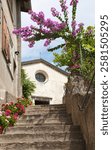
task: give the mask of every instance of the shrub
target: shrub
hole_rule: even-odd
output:
[[[21,74],[22,88],[23,96],[28,99],[29,97],[30,95],[31,97],[31,93],[34,92],[34,91],[36,87],[35,83],[33,81],[29,81],[31,80],[27,77],[27,75],[24,70],[24,69],[21,70]]]
[[[4,113],[1,113],[0,118],[0,130],[2,130],[8,127],[9,126],[9,122],[7,118]]]
[[[32,104],[32,101],[29,99],[24,98],[22,97],[23,98],[18,98],[16,103],[10,102],[11,103],[2,104],[2,107],[0,113],[0,135],[3,131],[3,130],[9,126],[14,126],[14,125],[16,122],[19,116],[25,113],[25,107],[27,107]]]

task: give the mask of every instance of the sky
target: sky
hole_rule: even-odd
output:
[[[22,61],[25,61],[37,59],[41,58],[46,60],[51,63],[53,63],[53,61],[54,57],[52,53],[47,51],[48,48],[51,48],[57,45],[62,42],[63,43],[61,39],[58,39],[50,44],[50,46],[46,47],[43,46],[44,42],[45,41],[41,41],[37,42],[36,43],[33,48],[29,48],[27,42],[23,42],[22,40]],[[78,23],[83,22],[85,26],[86,27],[90,25],[95,25],[95,9],[94,11],[95,4],[94,0],[79,0],[79,2],[77,8],[77,13],[76,20]],[[51,7],[55,7],[57,10],[61,12],[60,9],[59,2],[56,0],[31,0],[32,4],[32,10],[36,12],[43,11],[45,14],[46,18],[51,18],[55,20],[57,20],[52,16],[50,11]],[[30,26],[30,25],[35,23],[31,21],[30,16],[30,15],[26,13],[22,13],[22,27],[25,26]],[[67,0],[68,4],[70,3],[70,0]],[[59,50],[55,52],[58,52],[59,54],[60,50]],[[69,9],[69,13],[70,15],[70,11]],[[68,17],[71,18],[71,16]]]

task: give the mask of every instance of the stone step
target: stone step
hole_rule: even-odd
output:
[[[45,132],[43,133],[55,132],[59,133],[68,132],[80,132],[80,128],[79,126],[67,125],[57,125],[59,126],[55,125],[39,125],[35,126],[16,126],[7,128],[6,133],[7,134],[15,134],[13,133],[18,134],[19,132],[19,134],[23,133],[21,134],[26,133],[38,133]]]
[[[60,110],[58,111],[62,110],[66,110],[65,106],[61,105],[63,106],[60,106],[56,105],[58,106],[52,105],[47,105],[49,106],[45,105],[37,105],[35,106],[31,106],[26,109],[29,110],[51,110],[49,111],[56,110]]]
[[[57,114],[67,114],[66,111],[67,110],[52,110],[46,109],[48,110],[41,109],[37,109],[31,110],[33,109],[27,109],[25,113],[26,115],[29,114],[54,114],[52,113]]]
[[[33,133],[27,134],[29,133],[13,134],[4,134],[1,136],[0,137],[0,143],[13,143],[19,141],[19,142],[23,142],[23,141],[25,142],[30,141],[35,142],[39,141],[37,142],[52,141],[71,141],[78,140],[82,140],[82,136],[80,132],[71,132],[73,133],[68,132],[70,133],[66,132],[61,133],[53,132],[46,133],[42,132],[44,133],[40,132],[42,133]]]
[[[76,140],[74,141],[57,141],[53,142],[55,141],[37,142],[33,142],[29,141],[25,142],[19,142],[5,143],[0,144],[0,150],[86,150],[85,147],[85,145],[83,141],[81,140]]]
[[[43,114],[45,115],[39,114],[35,114],[37,115],[23,115],[20,119],[19,117],[18,123],[35,123],[33,124],[37,123],[41,124],[48,123],[56,123],[65,122],[66,123],[67,122],[72,123],[72,121],[69,115],[63,114],[64,115],[56,114]]]
[[[46,122],[40,122],[34,121],[36,122],[18,122],[14,125],[17,126],[30,126],[34,125],[32,126],[43,125],[50,125],[48,126],[53,125],[58,125],[56,126],[61,125],[72,125],[72,122],[67,122],[69,121],[65,122],[60,121],[50,122],[52,121]]]
[[[61,114],[56,114],[52,113],[54,114],[24,114],[21,118],[20,116],[19,120],[28,120],[26,121],[30,120],[28,121],[33,120],[46,120],[50,118],[53,119],[63,120],[62,121],[67,119],[70,120],[71,120],[71,117],[69,115],[65,114],[59,115]]]
[[[53,104],[55,105],[35,105],[30,107],[37,108],[35,107],[42,108],[49,108],[47,107],[52,108],[65,108],[67,106],[64,104],[55,104],[57,105]]]
[[[25,123],[38,124],[57,124],[55,123],[59,124],[57,123],[61,124],[65,123],[66,124],[72,124],[72,120],[69,118],[60,118],[62,119],[58,118],[46,118],[40,117],[35,119],[33,118],[23,119],[19,119],[17,123],[17,124],[21,123]]]
[[[73,124],[70,116],[68,114],[67,116],[65,105],[59,104],[61,105],[40,105],[28,107],[25,114],[20,118],[19,119],[14,127],[12,127],[8,128],[4,134],[0,135],[0,150],[86,150],[84,140],[79,126],[73,126]]]

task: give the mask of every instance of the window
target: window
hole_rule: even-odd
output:
[[[42,73],[37,73],[35,76],[36,80],[40,82],[45,82],[46,80],[46,76]]]
[[[9,44],[10,42],[9,43],[10,39],[9,29],[8,31],[6,20],[4,15],[2,11],[3,16],[2,17],[2,50],[5,58],[8,64],[9,62],[10,64],[10,46]]]

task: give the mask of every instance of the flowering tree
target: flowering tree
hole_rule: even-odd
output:
[[[87,77],[94,68],[95,46],[94,31],[94,27],[89,26],[87,29],[84,29],[84,24],[82,23],[77,24],[76,19],[76,10],[78,2],[78,0],[71,0],[70,2],[70,6],[72,9],[72,19],[71,24],[68,17],[68,7],[66,3],[66,0],[59,0],[61,9],[61,14],[60,12],[55,9],[57,8],[52,7],[51,10],[52,15],[58,19],[58,21],[54,21],[49,18],[46,19],[44,14],[42,11],[38,13],[32,12],[34,11],[29,11],[30,16],[31,14],[31,18],[36,24],[36,26],[31,25],[30,27],[24,27],[17,29],[16,29],[12,32],[20,36],[25,41],[29,42],[29,47],[33,47],[35,43],[35,41],[44,40],[45,40],[44,46],[47,46],[54,40],[61,37],[65,42],[56,46],[56,47],[47,50],[49,51],[53,51],[57,49],[62,48],[62,50],[61,54],[56,54],[55,52],[55,58],[54,62],[56,62],[61,66],[68,66],[68,70],[73,70],[77,72],[79,72],[85,77]]]

